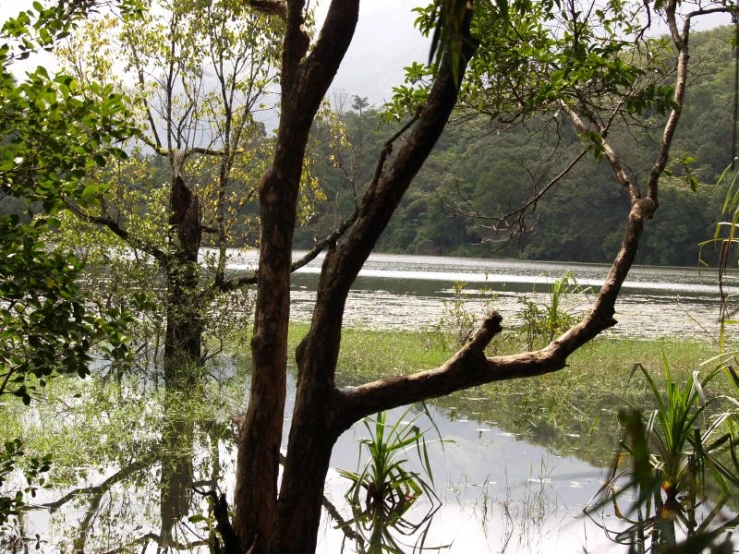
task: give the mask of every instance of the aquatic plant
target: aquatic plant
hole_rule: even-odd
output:
[[[590,292],[590,288],[583,288],[578,283],[570,270],[561,277],[554,280],[551,287],[547,304],[538,304],[525,295],[517,300],[522,307],[517,316],[523,321],[519,331],[524,337],[529,350],[533,350],[537,339],[545,339],[551,342],[556,335],[565,331],[577,322],[577,317],[572,311],[564,306],[564,300],[567,295],[583,294]]]
[[[497,294],[485,286],[477,291],[483,302],[483,308],[480,313],[470,309],[467,303],[467,282],[454,282],[452,298],[444,301],[442,314],[438,322],[430,329],[435,341],[441,342],[445,347],[452,349],[463,345],[470,339],[480,320],[484,318],[487,313],[491,311],[493,302],[497,298]]]
[[[699,552],[724,532],[739,524],[739,518],[726,518],[722,508],[739,493],[739,464],[736,453],[737,443],[732,433],[725,430],[724,424],[737,418],[735,410],[714,410],[723,396],[708,398],[704,388],[722,372],[715,369],[702,378],[699,371],[693,372],[692,379],[682,385],[673,379],[668,361],[664,360],[664,391],[660,388],[647,369],[638,363],[633,366],[630,379],[638,372],[645,380],[656,408],[646,414],[633,406],[618,415],[625,433],[622,443],[622,452],[617,455],[610,477],[599,493],[599,501],[586,509],[591,512],[611,503],[617,517],[629,525],[615,534],[615,541],[630,545],[633,552],[658,552],[679,547],[688,548],[685,552]],[[625,492],[636,493],[636,500],[629,509],[621,509]],[[677,528],[682,529],[685,539],[679,546]]]
[[[357,533],[362,537],[364,544],[358,541],[359,551],[369,554],[379,554],[383,552],[404,552],[398,535],[409,537],[418,535],[412,550],[428,549],[425,544],[431,521],[439,507],[438,498],[433,489],[433,476],[424,433],[415,423],[424,414],[430,417],[424,405],[423,411],[408,421],[404,420],[414,406],[410,406],[392,426],[387,422],[387,412],[380,412],[373,418],[364,418],[363,423],[371,437],[359,441],[360,459],[365,450],[369,457],[360,471],[354,472],[338,469],[339,473],[350,481],[351,485],[346,495],[352,511],[352,519],[343,525],[355,527]],[[430,501],[430,505],[419,522],[408,519],[410,510],[424,493]],[[424,474],[407,469],[408,459],[405,455],[408,449],[415,449]],[[436,550],[443,547],[432,547]]]

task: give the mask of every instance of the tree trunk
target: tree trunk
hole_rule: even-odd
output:
[[[281,85],[282,89],[281,114],[273,163],[259,184],[260,214],[260,248],[254,330],[252,342],[252,379],[246,415],[239,442],[233,527],[243,549],[258,554],[280,551],[269,547],[270,541],[285,530],[277,524],[277,484],[285,406],[292,243],[303,162],[311,125],[352,38],[358,17],[359,0],[332,1],[319,37],[312,50],[308,52],[310,42],[305,32],[305,0],[292,0],[286,4],[286,26],[282,57]],[[316,473],[325,476],[330,455],[330,446],[326,455],[323,448],[317,460],[305,460],[307,464],[320,466]],[[315,542],[315,529],[312,538],[303,533],[291,537],[294,545],[306,545]],[[310,482],[311,489],[324,486],[322,477],[320,483]],[[291,514],[296,520],[305,517],[300,511]],[[320,499],[316,508],[320,516]],[[299,552],[311,552],[302,547]]]
[[[663,172],[680,112],[678,107],[671,112],[658,157],[648,183],[648,193],[645,199],[622,171],[603,136],[606,157],[632,199],[622,245],[590,314],[540,351],[488,359],[484,349],[501,330],[501,315],[492,312],[470,340],[442,367],[338,390],[334,381],[340,344],[344,307],[351,286],[409,186],[441,134],[456,103],[459,82],[477,46],[469,31],[472,14],[471,2],[459,3],[466,6],[457,56],[445,55],[424,108],[383,148],[375,175],[364,196],[349,234],[325,256],[310,330],[297,350],[298,382],[284,471],[278,499],[277,482],[285,396],[291,262],[290,257],[300,174],[311,122],[352,37],[358,13],[358,0],[333,0],[318,42],[307,57],[307,40],[302,32],[304,0],[287,0],[287,26],[282,65],[282,111],[273,165],[260,184],[262,227],[253,350],[252,381],[248,409],[239,443],[234,528],[241,544],[233,554],[298,554],[315,552],[325,480],[335,439],[348,427],[365,415],[494,381],[543,375],[564,368],[569,354],[614,324],[615,302],[634,259],[644,225],[657,208],[657,181]],[[675,43],[680,52],[675,104],[682,105],[682,80],[688,57],[686,45]],[[395,158],[389,160],[394,140],[412,128]],[[674,26],[674,0],[665,8]]]
[[[175,251],[166,261],[167,296],[166,328],[164,357],[164,384],[183,387],[193,383],[197,380],[202,362],[202,337],[203,331],[202,308],[197,301],[198,279],[199,275],[198,256],[202,234],[201,217],[198,198],[186,185],[182,177],[177,172],[173,181],[170,202],[171,245]]]

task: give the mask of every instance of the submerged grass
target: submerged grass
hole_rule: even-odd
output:
[[[568,368],[547,376],[495,383],[435,400],[432,404],[452,419],[468,419],[495,425],[508,432],[524,434],[528,440],[547,446],[562,455],[576,455],[598,465],[608,466],[617,445],[617,412],[623,400],[649,408],[649,392],[643,383],[628,383],[628,374],[634,363],[639,362],[659,374],[664,354],[672,365],[675,380],[687,380],[713,352],[710,345],[696,341],[665,339],[647,341],[605,338],[596,341],[573,354]],[[0,412],[0,434],[6,437],[22,435],[31,449],[39,453],[54,452],[60,467],[86,465],[90,460],[129,455],[153,438],[146,431],[169,417],[160,408],[166,400],[163,389],[140,384],[128,385],[93,378],[85,380],[59,378],[50,383],[42,397],[33,403],[31,411],[12,399]],[[343,330],[337,382],[341,386],[349,386],[380,378],[410,373],[440,366],[453,354],[452,341],[442,340],[436,332],[413,332],[349,328]],[[244,411],[250,364],[248,350],[221,356],[223,382],[211,381],[197,394],[188,394],[177,402],[179,413],[190,418],[228,424],[228,416]],[[524,339],[513,333],[497,337],[489,350],[490,355],[515,353],[524,350]],[[289,342],[292,352],[309,328],[304,323],[290,326]]]
[[[647,367],[662,368],[663,355],[687,377],[715,352],[711,345],[702,341],[667,338],[648,340],[601,338],[585,346],[571,356],[568,367],[561,371],[526,381],[544,383],[548,388],[567,389],[576,383],[587,381],[588,385],[598,389],[622,390],[630,370],[636,361]],[[342,346],[339,358],[339,384],[350,385],[354,382],[408,373],[437,367],[446,362],[455,350],[446,346],[450,341],[440,340],[437,333],[349,328],[342,332]],[[524,351],[525,341],[517,334],[510,333],[497,337],[488,349],[489,355],[518,353]],[[290,329],[290,350],[294,349],[307,332],[308,326],[304,324],[293,324]],[[519,388],[524,380],[515,380],[493,386]]]

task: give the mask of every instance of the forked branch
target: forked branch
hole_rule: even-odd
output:
[[[542,350],[515,355],[487,358],[483,352],[490,342],[502,329],[502,317],[496,312],[491,313],[469,341],[450,360],[440,367],[396,378],[376,381],[359,386],[346,388],[338,391],[340,407],[338,418],[339,427],[344,428],[361,418],[376,412],[444,395],[491,382],[542,375],[563,369],[570,354],[605,330],[615,325],[615,303],[623,283],[634,260],[644,224],[645,213],[641,202],[634,205],[629,213],[624,240],[592,310],[583,321],[552,342]]]
[[[305,266],[316,258],[322,251],[335,245],[336,243],[356,221],[358,213],[356,210],[350,217],[339,225],[331,234],[316,242],[311,250],[307,252],[300,258],[292,263],[291,268],[292,273]],[[256,284],[258,281],[258,270],[250,274],[237,278],[226,280],[218,285],[219,290],[225,292],[236,290],[243,287]]]
[[[557,371],[565,367],[569,355],[602,332],[615,324],[615,303],[630,269],[634,262],[646,219],[650,219],[657,208],[658,184],[666,166],[675,131],[680,118],[687,78],[688,48],[691,17],[686,18],[680,35],[676,22],[676,2],[667,2],[665,10],[675,46],[678,52],[677,79],[673,100],[674,106],[665,123],[662,140],[649,176],[647,196],[642,198],[639,190],[623,169],[618,155],[606,139],[604,133],[600,133],[605,156],[618,180],[629,196],[631,205],[621,246],[590,313],[579,323],[541,350],[514,355],[489,358],[484,355],[485,348],[501,329],[501,316],[496,313],[490,314],[473,338],[447,362],[438,368],[396,378],[377,381],[336,391],[340,406],[337,418],[338,428],[345,428],[366,415],[496,381],[535,376]],[[563,105],[574,125],[582,133],[594,132],[573,110]]]

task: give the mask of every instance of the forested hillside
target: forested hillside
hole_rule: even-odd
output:
[[[575,133],[562,116],[550,121],[529,120],[511,127],[481,117],[461,116],[452,123],[409,191],[377,247],[380,251],[412,254],[521,257],[530,259],[602,262],[613,258],[622,236],[621,221],[630,204],[620,188],[611,184],[614,179],[608,164],[599,162],[591,151],[541,199],[535,211],[513,228],[495,230],[499,217],[518,208],[582,152]],[[734,66],[730,27],[723,27],[692,36],[693,80],[673,153],[672,175],[662,179],[661,206],[654,220],[649,222],[638,258],[640,264],[697,265],[698,243],[711,235],[726,189],[714,185],[731,160]],[[314,169],[328,198],[312,220],[328,230],[338,218],[349,216],[354,206],[355,190],[371,179],[382,145],[398,127],[384,122],[379,109],[367,107],[360,97],[339,104],[345,137],[338,138],[327,129],[318,129]],[[644,181],[660,135],[642,127],[628,127],[624,121],[612,137],[639,181]],[[307,248],[320,231],[311,226],[298,235],[298,246]],[[699,182],[690,187],[682,159]],[[597,194],[581,194],[588,189],[598,189]],[[662,129],[657,118],[653,129]]]
[[[460,113],[450,124],[378,243],[378,252],[481,257],[498,256],[531,259],[606,263],[616,253],[622,236],[621,221],[629,209],[629,201],[614,181],[610,166],[589,152],[521,218],[499,219],[526,204],[583,151],[577,136],[563,115],[508,125],[484,116]],[[717,188],[717,181],[730,163],[734,93],[733,28],[723,27],[692,36],[693,75],[673,152],[671,175],[661,178],[661,206],[654,220],[649,222],[637,260],[640,264],[696,266],[699,258],[698,243],[711,237],[731,175]],[[384,143],[398,131],[402,122],[388,122],[381,107],[369,106],[359,92],[350,91],[333,97],[330,116],[326,114],[314,128],[312,145],[309,149],[310,169],[320,188],[307,187],[304,196],[304,226],[296,230],[295,247],[308,249],[350,216],[374,172]],[[609,136],[639,182],[645,181],[663,123],[656,116],[651,129],[622,122]],[[239,204],[230,232],[234,245],[254,246],[258,238],[255,222],[258,212],[257,200],[251,195]],[[135,155],[151,169],[152,180],[133,186],[150,199],[139,207],[139,213],[153,209],[154,195],[146,193],[155,182],[162,186],[170,180],[169,167],[144,151]],[[0,213],[21,212],[23,203],[13,197],[0,198]],[[245,183],[236,179],[228,191],[238,197],[245,188],[254,191],[257,182]],[[698,180],[690,187],[685,167]],[[267,144],[271,139],[263,129],[260,140]],[[703,259],[712,260],[715,253],[704,250]],[[168,194],[158,195],[158,202],[167,202]]]

